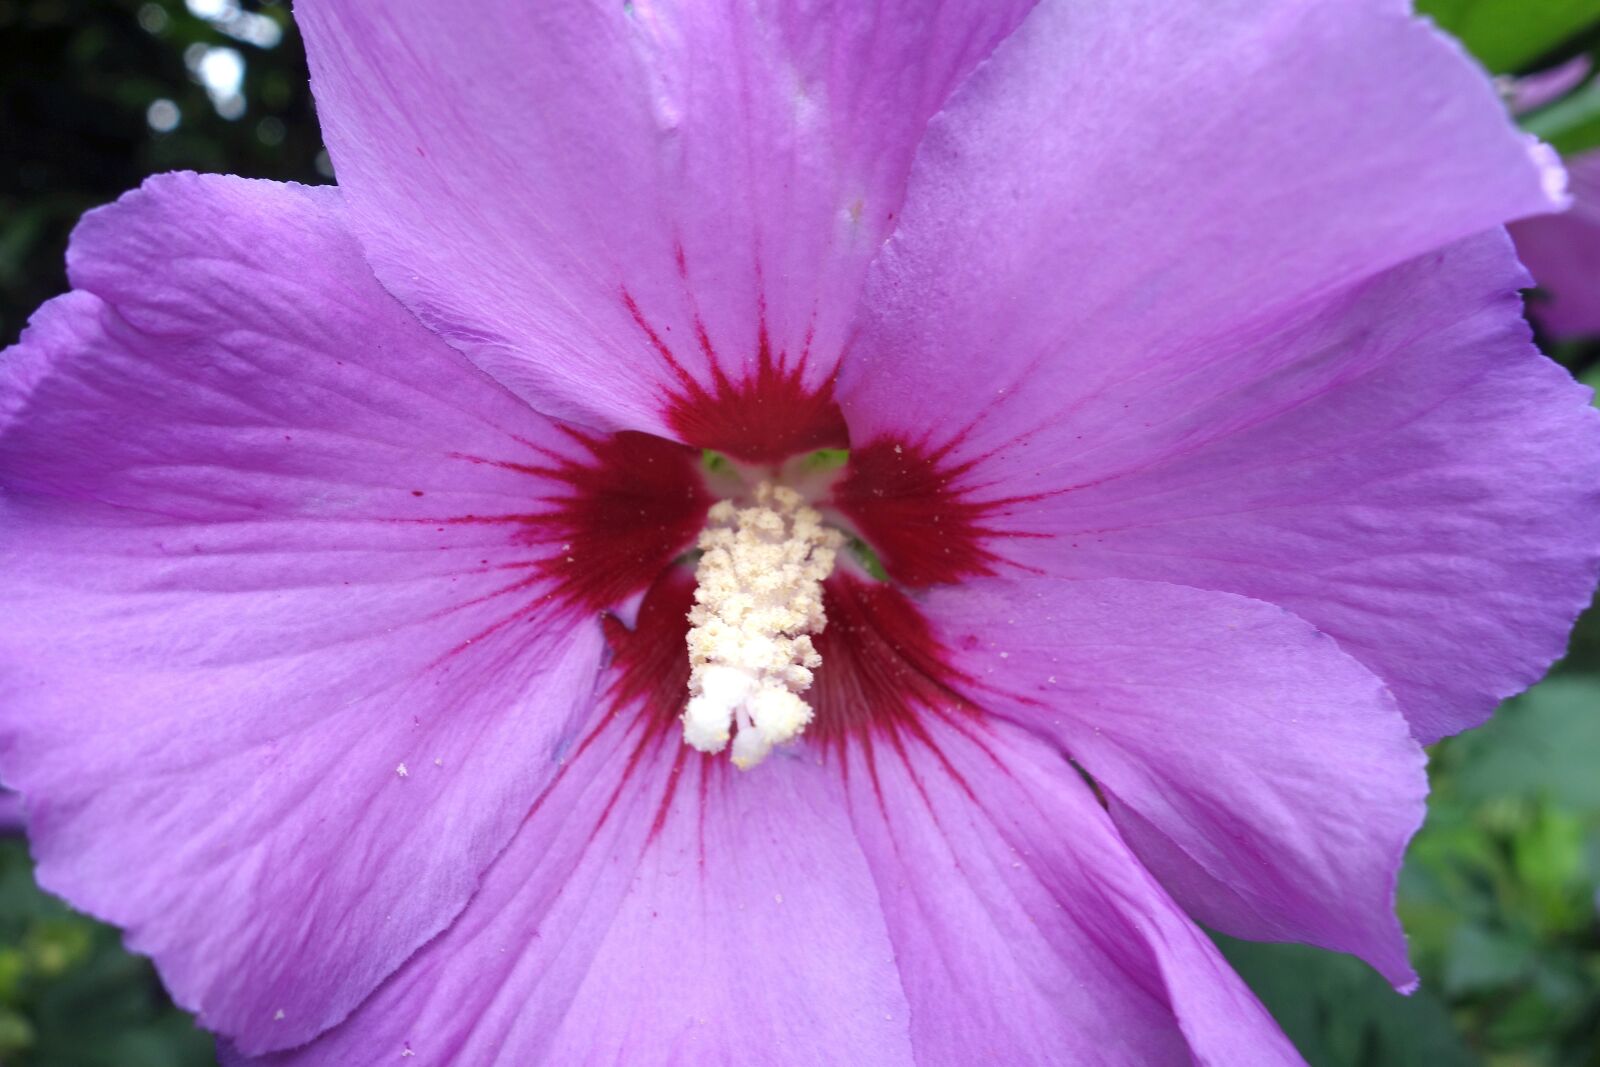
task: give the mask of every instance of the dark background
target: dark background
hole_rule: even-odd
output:
[[[1225,949],[1314,1065],[1600,1065],[1600,628],[1593,612],[1550,680],[1507,706],[1488,728],[1435,746],[1429,822],[1414,844],[1402,885],[1401,909],[1424,984],[1421,993],[1402,999],[1357,961],[1298,947],[1225,943]],[[301,46],[286,5],[235,0],[0,0],[0,345],[13,342],[34,307],[66,288],[63,255],[70,227],[84,210],[112,199],[152,173],[182,168],[306,182],[333,180],[315,121]],[[14,1067],[185,1067],[215,1063],[210,1040],[167,1000],[147,961],[123,953],[117,935],[36,889],[22,838],[0,839],[0,1063]],[[1600,0],[1432,0],[1424,5],[1499,75],[1530,73],[1600,46]],[[1600,147],[1600,84],[1593,84],[1528,123],[1568,154]],[[1546,350],[1592,384],[1600,381],[1600,340],[1554,344],[1541,337]]]

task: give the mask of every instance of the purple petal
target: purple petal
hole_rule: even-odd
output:
[[[1134,858],[1073,767],[1055,751],[1006,725],[956,724],[928,716],[919,740],[878,748],[849,766],[850,809],[877,881],[910,1007],[917,1062],[961,1064],[1080,1063],[1151,1064],[1258,1064],[1302,1062],[1272,1020],[1207,940]]]
[[[1568,160],[1573,206],[1563,214],[1523,220],[1510,228],[1519,255],[1541,290],[1530,298],[1529,311],[1554,339],[1600,334],[1600,150]]]
[[[603,642],[591,608],[567,595],[565,549],[527,515],[508,525],[488,518],[549,508],[561,485],[517,462],[583,453],[571,436],[535,415],[423,329],[377,285],[343,227],[337,191],[183,175],[160,178],[82,223],[70,255],[77,291],[46,306],[0,369],[0,568],[6,575],[0,646],[0,750],[6,783],[25,794],[42,884],[128,931],[131,947],[154,956],[177,999],[254,1051],[296,1044],[334,1023],[458,912],[545,782],[593,692]]]
[[[633,427],[760,458],[814,447],[823,428],[843,433],[836,416],[798,426],[780,443],[716,437],[731,417],[791,419],[795,403],[832,411],[830,385],[864,272],[899,206],[910,160],[927,120],[957,83],[1025,13],[1035,0],[845,0],[709,6],[637,0],[480,3],[469,16],[431,0],[401,0],[376,6],[351,0],[305,0],[296,10],[308,43],[320,116],[355,225],[383,282],[438,331],[537,408],[593,425]]]
[[[1389,0],[1233,2],[1224,13],[1215,4],[1130,0],[1112,4],[1045,3],[1001,46],[928,127],[896,233],[869,280],[866,345],[846,366],[842,385],[854,439],[895,410],[893,401],[915,397],[919,410],[973,410],[972,388],[981,380],[985,397],[1024,384],[1038,360],[1066,345],[1091,357],[1098,380],[1115,380],[1180,346],[1216,337],[1511,219],[1559,208],[1562,173],[1552,152],[1515,128],[1485,74],[1454,44]]]
[[[439,1067],[619,1062],[638,1064],[1173,1062],[1246,1063],[1299,1062],[1262,1008],[1135,860],[1068,762],[1006,724],[946,723],[935,707],[922,708],[914,730],[845,740],[837,762],[823,744],[782,749],[748,774],[683,748],[672,728],[686,673],[680,643],[691,584],[680,574],[656,586],[631,633],[612,627],[617,665],[611,701],[456,924],[418,954],[347,1021],[308,1047],[253,1063],[260,1067],[329,1067],[406,1054]],[[894,673],[894,662],[861,666]]]
[[[1458,49],[1392,2],[1241,4],[1235,6],[1135,3],[1042,6],[961,89],[922,147],[898,233],[874,268],[862,334],[839,384],[852,435],[852,467],[878,467],[840,502],[897,575],[934,582],[1001,570],[1006,560],[1053,574],[1160,579],[1278,603],[1327,632],[1392,685],[1417,736],[1427,741],[1474,724],[1549,666],[1594,585],[1598,532],[1596,423],[1582,391],[1529,347],[1513,290],[1524,280],[1500,241],[1489,237],[1442,254],[1431,250],[1557,203],[1558,170],[1508,119],[1488,80]]]
[[[1415,984],[1392,905],[1406,843],[1422,822],[1427,785],[1423,754],[1382,682],[1329,639],[1280,608],[1236,596],[1147,581],[980,580],[931,592],[924,603],[930,622],[959,670],[983,687],[985,707],[1055,742],[1094,777],[1111,801],[1111,812],[1142,858],[1194,917],[1237,936],[1268,940],[1298,940],[1364,957],[1399,987]]]
[[[1416,735],[1426,742],[1481,722],[1500,700],[1532,683],[1563,650],[1572,621],[1589,600],[1600,554],[1600,424],[1584,390],[1530,346],[1515,290],[1525,281],[1502,235],[1485,234],[1355,283],[1360,274],[1544,202],[1539,171],[1479,76],[1429,32],[1391,17],[1321,6],[1275,23],[1271,46],[1249,53],[1274,76],[1221,112],[1240,127],[1173,119],[1152,102],[1151,148],[1065,165],[1047,196],[1015,168],[1043,165],[997,110],[1003,73],[1045,82],[1041,18],[998,52],[944,117],[874,291],[877,303],[841,385],[856,457],[888,459],[878,485],[865,478],[842,505],[892,566],[896,557],[957,560],[964,574],[999,572],[1007,562],[1063,576],[1144,578],[1234,592],[1283,606],[1329,634],[1392,686]],[[980,182],[1026,196],[1026,232],[999,217],[951,218],[948,206]],[[1208,101],[1208,71],[1236,82],[1242,73],[1206,59],[1213,34],[1237,23],[1208,17],[1189,29],[1198,50],[1180,98]],[[1280,125],[1291,115],[1317,138],[1304,145]],[[1420,113],[1408,101],[1438,97],[1454,105]],[[1095,37],[1080,25],[1077,40],[1095,66]],[[957,516],[955,536],[918,518]],[[1048,296],[1001,299],[1048,282]],[[1292,159],[1293,183],[1272,168]]]
[[[654,729],[655,709],[627,697],[633,675],[674,681],[680,708],[686,671],[682,635],[691,586],[679,575],[666,599],[648,599],[635,634],[619,641],[616,703],[604,708],[456,923],[410,961],[345,1023],[306,1048],[255,1062],[286,1067],[335,1067],[400,1058],[408,1049],[420,1064],[472,1067],[575,1063],[692,1064],[867,1063],[910,1067],[909,1014],[874,884],[844,809],[837,773],[798,751],[776,755],[748,775],[685,747],[675,731]]]

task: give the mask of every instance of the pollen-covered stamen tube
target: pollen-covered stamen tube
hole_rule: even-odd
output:
[[[799,695],[810,686],[820,659],[809,638],[826,625],[821,590],[844,540],[841,533],[822,524],[821,516],[793,489],[763,483],[756,489],[756,506],[740,508],[725,499],[711,508],[698,544],[703,553],[696,571],[695,603],[689,614],[690,698],[683,716],[685,742],[701,752],[720,753],[732,738],[734,764],[745,770],[762,761],[774,746],[798,736],[813,717],[811,708]]]

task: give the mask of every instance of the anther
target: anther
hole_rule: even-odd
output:
[[[809,638],[826,626],[821,589],[845,540],[790,488],[761,483],[753,507],[739,508],[725,500],[712,507],[698,543],[703,553],[696,572],[695,603],[689,614],[688,650],[691,666],[688,703],[683,716],[685,742],[699,751],[721,753],[732,741],[732,761],[743,770],[758,764],[775,746],[798,736],[812,719],[812,708],[799,696],[810,686],[820,659]]]

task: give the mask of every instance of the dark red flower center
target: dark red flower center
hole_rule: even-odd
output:
[[[924,715],[969,715],[968,687],[929,627],[915,601],[914,587],[992,573],[1003,561],[989,543],[996,534],[984,525],[985,510],[949,489],[933,458],[902,443],[878,442],[850,453],[844,466],[806,489],[809,502],[856,541],[822,587],[826,627],[811,637],[822,662],[805,697],[815,713],[801,740],[824,754],[888,739],[897,745],[921,735]],[[691,676],[686,641],[695,587],[694,548],[712,501],[729,495],[729,469],[743,471],[746,480],[809,468],[790,457],[746,450],[738,459],[760,454],[767,462],[712,464],[700,449],[642,436],[626,445],[593,443],[587,450],[591,463],[563,473],[572,496],[528,531],[590,548],[574,560],[563,587],[581,608],[606,612],[606,632],[614,654],[612,703],[640,714],[648,740],[680,736]],[[616,606],[643,589],[646,593],[631,626]],[[830,440],[819,427],[791,426],[807,444]],[[715,423],[714,398],[700,417]]]
[[[692,689],[687,639],[696,581],[696,547],[713,504],[724,498],[748,506],[758,482],[786,484],[800,492],[826,525],[842,531],[850,545],[820,589],[827,625],[809,636],[821,659],[805,697],[813,715],[803,741],[825,753],[887,737],[899,744],[921,732],[921,716],[970,714],[963,683],[914,602],[914,588],[994,573],[1003,562],[994,545],[1002,533],[989,524],[991,508],[957,487],[963,471],[951,468],[942,455],[908,442],[874,440],[845,453],[849,435],[830,390],[807,388],[803,374],[763,350],[755,367],[737,384],[718,373],[709,387],[688,381],[669,407],[669,421],[687,444],[637,432],[598,435],[567,429],[578,448],[557,453],[529,445],[535,458],[463,457],[529,475],[538,485],[539,506],[521,514],[463,516],[446,522],[504,524],[515,541],[537,551],[537,560],[496,596],[530,593],[529,615],[552,596],[570,613],[602,616],[614,655],[612,705],[637,710],[649,740],[683,733],[682,716]]]

